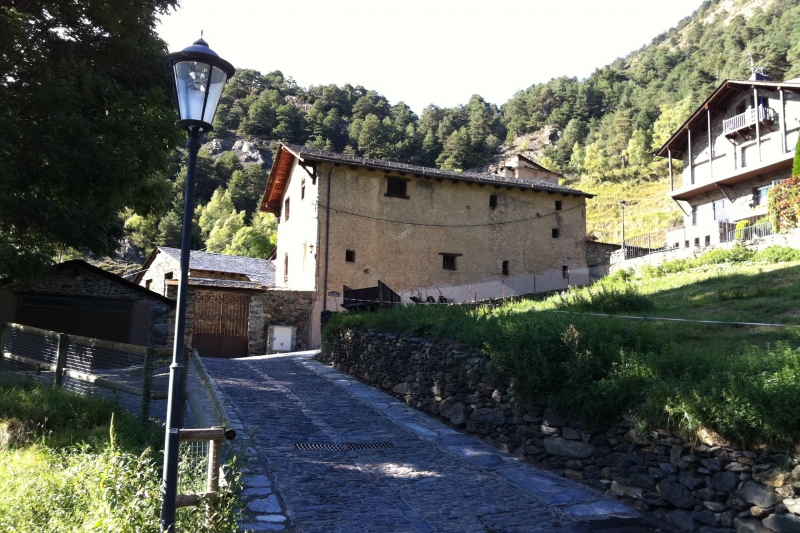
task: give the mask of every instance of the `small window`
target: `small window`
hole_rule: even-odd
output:
[[[387,177],[387,190],[385,196],[392,197],[404,198],[408,199],[407,192],[407,180],[398,178]]]
[[[561,211],[562,209],[562,201],[560,200],[556,200],[555,203],[555,210],[557,211]]]
[[[569,270],[568,266],[564,265],[563,267],[562,265],[562,275],[563,279],[569,279]]]
[[[502,274],[505,275],[509,275],[510,270],[509,267],[509,262],[508,260],[504,260],[502,263]]]
[[[494,210],[497,206],[497,195],[492,194],[494,195],[490,195],[489,200],[489,207]]]
[[[753,206],[766,206],[768,201],[768,195],[769,191],[772,187],[772,184],[767,186],[761,187],[754,189],[753,194]]]
[[[151,279],[149,279],[145,281],[145,288],[149,290],[151,289],[153,280]]]
[[[690,242],[689,240],[685,240],[685,247],[688,248],[690,247]]]
[[[552,238],[559,238],[560,234],[560,232],[559,228],[552,228]]]
[[[288,252],[284,257],[284,284],[288,284],[288,267],[289,263]]]
[[[708,246],[711,244],[711,240],[709,235],[708,235],[706,236],[705,237],[705,245]]]
[[[355,260],[356,254],[354,250],[346,250],[346,257],[345,255],[346,262],[355,262]]]
[[[305,179],[302,179],[301,182],[301,200],[303,200],[305,196]]]
[[[700,245],[700,241],[699,237],[694,239],[694,245],[695,247],[699,247]]]
[[[457,270],[456,258],[462,254],[443,253],[439,253],[442,255],[442,268],[446,270]]]
[[[697,206],[692,206],[691,217],[691,225],[694,226],[697,224]]]
[[[289,220],[290,210],[290,200],[291,199],[287,198],[284,203],[284,215],[285,219],[283,220],[287,221]]]
[[[173,279],[174,272],[168,272],[164,274],[164,278],[165,280],[169,280]]]

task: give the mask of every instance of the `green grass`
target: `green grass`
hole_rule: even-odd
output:
[[[798,313],[800,266],[796,252],[776,248],[755,255],[736,249],[726,252],[715,252],[695,261],[671,264],[637,274],[624,270],[589,288],[572,290],[541,299],[522,300],[495,307],[417,306],[401,307],[379,313],[334,315],[326,334],[348,327],[412,334],[436,340],[453,340],[487,354],[497,366],[514,377],[517,395],[536,399],[550,396],[569,414],[588,421],[610,420],[623,414],[632,414],[643,424],[676,426],[690,434],[702,428],[710,429],[739,444],[767,443],[789,447],[800,441],[800,429],[795,422],[800,416],[800,317]],[[623,318],[619,315],[678,318],[696,320],[782,323],[790,327],[763,327]]]
[[[17,379],[10,373],[0,373],[0,487],[0,531],[51,532],[128,532],[159,531],[160,495],[162,457],[159,451],[163,445],[164,428],[154,424],[143,427],[141,421],[102,399],[84,397],[58,389],[39,386],[33,378]],[[205,524],[205,508],[199,507],[178,510],[177,529],[183,531],[209,531]],[[228,493],[218,511],[218,521],[213,531],[236,531],[234,507],[237,499]],[[182,476],[190,477],[198,475],[183,471]]]

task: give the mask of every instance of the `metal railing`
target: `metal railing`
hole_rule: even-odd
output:
[[[625,259],[630,259],[655,253],[697,246],[709,246],[705,239],[698,244],[694,238],[690,239],[689,236],[694,234],[695,227],[678,226],[632,237],[626,239],[623,247]],[[738,241],[747,241],[767,237],[775,233],[771,222],[766,222],[738,229],[734,228],[733,224],[719,222],[719,240],[713,244],[721,244]]]
[[[36,371],[45,380],[51,372],[52,385],[87,395],[99,395],[120,403],[130,411],[138,411],[144,421],[149,418],[151,409],[150,400],[162,400],[167,398],[167,385],[165,368],[169,365],[169,352],[162,350],[60,333],[13,323],[5,323],[0,331],[0,368],[9,371]]]
[[[668,237],[676,232],[683,232],[684,226],[659,230],[625,239],[623,246],[625,259],[629,259],[646,255],[653,253],[675,249],[676,247],[674,243],[669,243]]]
[[[732,230],[727,234],[727,242],[738,241],[747,241],[772,235],[774,231],[772,222],[766,222]]]

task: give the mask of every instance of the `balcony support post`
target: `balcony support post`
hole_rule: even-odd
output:
[[[707,108],[707,123],[708,145],[709,167],[709,176],[712,182],[714,178],[713,173],[713,144],[712,131],[711,114],[711,110]]]
[[[762,161],[761,146],[761,141],[760,124],[761,120],[760,111],[760,107],[758,99],[758,91],[756,87],[753,88],[755,111],[755,119],[756,133],[758,152],[758,157],[759,165]]]
[[[790,151],[790,149],[787,145],[786,127],[785,114],[785,97],[783,87],[779,88],[780,102],[780,131],[782,146],[782,153],[786,153]]]
[[[694,177],[694,165],[692,149],[692,140],[691,129],[688,129],[687,132],[688,154],[690,184],[694,185],[695,182]]]
[[[668,163],[670,183],[670,192],[674,191],[674,180],[672,158],[672,153],[670,148],[668,148]]]

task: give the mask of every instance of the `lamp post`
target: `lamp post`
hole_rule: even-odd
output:
[[[623,198],[620,202],[622,219],[622,245],[623,259],[627,259],[627,255],[625,239],[625,212],[626,202]]]
[[[165,60],[171,70],[176,90],[180,116],[177,124],[188,131],[187,150],[187,174],[185,192],[181,244],[180,273],[177,300],[173,359],[170,367],[162,491],[161,532],[175,532],[175,525],[178,467],[179,429],[182,424],[181,416],[183,400],[182,396],[184,376],[183,358],[189,263],[194,204],[195,170],[201,135],[213,129],[211,124],[225,84],[235,71],[232,65],[218,56],[202,38],[180,52],[169,54]]]

